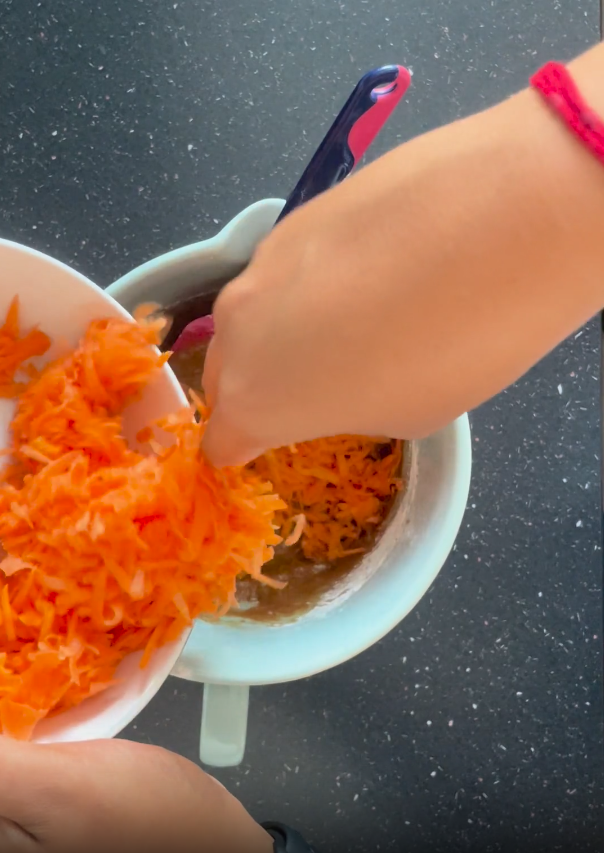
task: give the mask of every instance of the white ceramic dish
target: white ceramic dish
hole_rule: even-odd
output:
[[[173,674],[205,683],[200,752],[202,761],[217,767],[238,764],[245,748],[249,686],[293,680],[308,676],[346,661],[383,637],[417,604],[436,577],[452,547],[465,510],[471,471],[471,444],[468,420],[466,415],[428,439],[412,443],[407,472],[409,484],[379,542],[343,584],[308,613],[292,622],[270,625],[229,618],[213,624],[197,621]],[[258,202],[241,213],[214,238],[170,252],[137,268],[108,288],[113,297],[130,310],[145,300],[171,305],[212,288],[214,281],[235,275],[250,259],[256,246],[272,227],[284,202],[275,198]]]
[[[65,265],[45,255],[18,244],[0,239],[0,318],[4,317],[15,294],[19,296],[23,329],[37,325],[57,343],[66,342],[74,346],[90,322],[94,318],[112,316],[128,317],[128,313],[110,297],[90,281]],[[61,742],[113,737],[139,713],[155,694],[170,672],[186,641],[184,635],[179,642],[163,647],[153,655],[148,666],[142,671],[138,665],[140,654],[133,654],[124,660],[116,672],[120,682],[105,692],[58,716],[41,722],[35,730],[34,740],[40,742]],[[130,434],[145,424],[186,404],[186,399],[171,370],[164,368],[158,380],[147,389],[142,399],[129,409],[125,422]],[[0,446],[7,447],[8,437],[7,429],[15,406],[10,400],[0,400]],[[42,361],[53,356],[52,348]]]

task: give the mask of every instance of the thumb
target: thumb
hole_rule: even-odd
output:
[[[209,462],[217,468],[244,465],[262,454],[267,449],[253,439],[247,432],[236,425],[233,420],[226,416],[219,403],[210,416],[202,441],[203,450]]]

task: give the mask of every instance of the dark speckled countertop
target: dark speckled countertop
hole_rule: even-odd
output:
[[[595,851],[602,848],[602,582],[599,455],[599,333],[594,325],[582,330],[515,387],[474,414],[474,479],[468,511],[455,551],[427,597],[391,635],[357,659],[308,681],[253,690],[248,751],[242,768],[217,774],[258,818],[276,818],[298,825],[323,851],[437,853],[501,851]],[[0,234],[51,253],[105,285],[147,258],[211,234],[250,201],[287,192],[353,83],[366,68],[389,61],[403,61],[415,71],[413,90],[379,141],[378,152],[433,126],[488,105],[524,84],[530,71],[547,58],[568,58],[597,39],[596,0],[301,0],[295,3],[278,0],[101,0],[0,0]],[[127,734],[196,757],[202,686],[171,679]]]

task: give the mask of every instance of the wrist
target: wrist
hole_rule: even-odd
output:
[[[508,157],[516,162],[513,183],[517,193],[517,212],[530,238],[527,255],[528,263],[534,262],[535,286],[546,299],[556,292],[586,319],[604,305],[604,291],[601,284],[601,272],[604,261],[604,242],[601,237],[604,220],[604,167],[535,90],[527,89],[493,109],[493,126],[499,128]],[[594,99],[593,59],[590,52],[569,67],[575,81],[591,107],[604,117],[604,86]]]
[[[390,170],[384,159],[381,180],[391,179],[391,207],[380,213],[379,228],[392,220],[403,237],[396,244],[398,275],[390,275],[393,302],[391,334],[383,334],[383,364],[415,362],[414,382],[421,386],[423,398],[435,399],[421,413],[430,429],[442,423],[442,412],[459,413],[460,399],[468,409],[510,384],[604,305],[601,271],[604,265],[604,242],[601,237],[604,220],[604,169],[533,90],[527,89],[491,109],[412,141],[396,151]],[[430,338],[409,328],[405,336],[396,335],[396,324],[405,313],[431,317]],[[394,411],[391,422],[405,423],[405,409]],[[480,370],[472,368],[478,353],[483,360]],[[448,374],[443,368],[443,352],[447,354]],[[382,273],[373,278],[387,280]]]
[[[604,118],[604,87],[602,83],[604,76],[604,43],[600,43],[578,57],[568,64],[568,68],[583,96],[594,111]]]

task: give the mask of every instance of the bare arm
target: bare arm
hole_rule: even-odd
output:
[[[527,89],[492,109],[427,134],[392,151],[338,187],[291,215],[265,241],[247,271],[225,291],[216,308],[217,333],[211,348],[204,381],[214,407],[205,448],[216,464],[243,462],[267,448],[328,434],[353,432],[410,438],[428,433],[501,391],[604,305],[604,169],[533,92]],[[604,117],[604,48],[598,46],[571,64],[571,72],[588,101]]]

